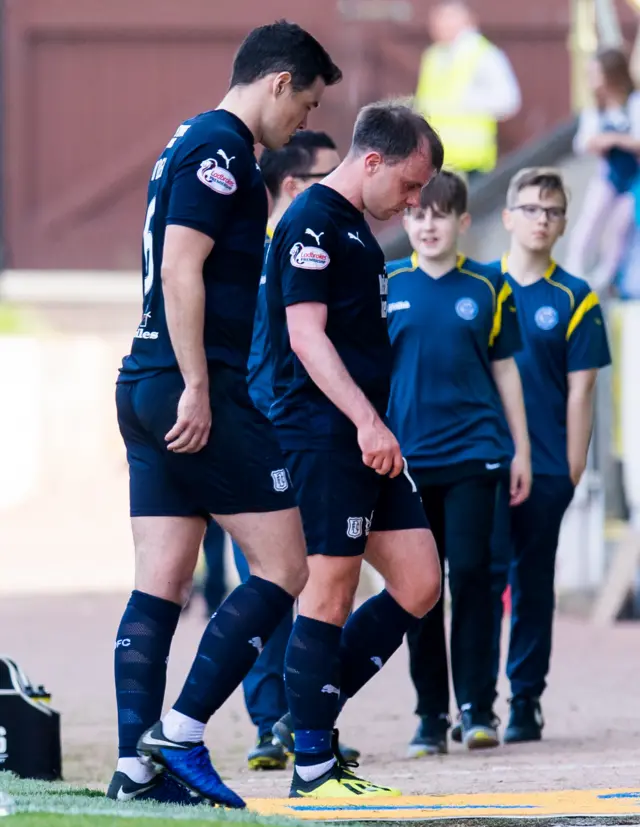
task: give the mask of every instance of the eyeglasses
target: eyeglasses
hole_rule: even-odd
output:
[[[550,223],[557,223],[564,219],[566,214],[566,209],[562,207],[544,207],[540,205],[530,204],[524,204],[511,208],[511,211],[520,210],[525,217],[530,220],[536,220],[545,214],[547,219]]]

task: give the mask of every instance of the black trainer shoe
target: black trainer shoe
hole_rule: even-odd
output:
[[[285,769],[287,764],[287,754],[281,743],[277,742],[274,743],[274,736],[267,733],[260,736],[255,747],[249,752],[247,757],[249,769],[256,770],[276,770]]]
[[[544,724],[539,698],[522,696],[516,696],[510,700],[511,708],[509,722],[504,735],[504,743],[517,743],[535,741],[540,741],[542,737],[542,731]]]
[[[452,727],[451,732],[451,738],[453,742],[458,743],[462,743],[462,726],[460,716],[458,720]]]
[[[273,727],[274,740],[281,744],[288,756],[293,756],[295,748],[292,717],[290,713],[286,713]],[[358,760],[360,756],[360,751],[354,748],[341,743],[339,749],[345,761],[349,762]]]
[[[130,778],[124,772],[116,771],[113,776],[106,795],[109,799],[125,802],[134,800],[139,801],[154,801],[165,804],[175,804],[187,806],[192,806],[207,802],[202,798],[194,794],[181,784],[165,773],[159,773],[146,783],[137,783]]]
[[[496,718],[491,710],[485,711],[478,710],[469,705],[461,713],[461,732],[462,742],[468,749],[473,750],[496,747],[500,743],[498,738]]]
[[[413,738],[408,747],[407,754],[408,758],[419,758],[427,756],[444,754],[448,753],[447,734],[450,724],[450,720],[448,714],[441,714],[437,716],[422,716],[419,725]]]
[[[462,728],[461,717],[459,714],[458,720],[453,726],[451,730],[451,738],[453,742],[458,743],[462,743]],[[493,717],[493,725],[496,730],[501,722],[500,718],[494,713],[492,713]]]

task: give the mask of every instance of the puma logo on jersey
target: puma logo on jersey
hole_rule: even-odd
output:
[[[232,157],[227,156],[225,152],[221,149],[219,149],[216,154],[223,158],[225,162],[227,171],[229,168],[229,166],[232,160],[234,160],[236,156],[230,156]]]
[[[340,690],[336,687],[330,684],[326,684],[321,690],[321,692],[327,694],[335,694],[339,696],[340,694]]]
[[[314,239],[319,247],[321,243],[321,237],[326,233],[322,232],[318,234],[317,234],[312,230],[309,228],[305,229],[305,234],[309,235],[314,238]]]
[[[364,242],[359,238],[359,233],[356,233],[348,232],[348,238],[354,240],[358,242],[364,247],[366,246]]]

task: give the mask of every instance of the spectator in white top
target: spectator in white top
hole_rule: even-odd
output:
[[[597,54],[591,64],[589,78],[596,105],[584,110],[580,115],[578,130],[574,140],[574,151],[578,154],[592,153],[600,159],[597,172],[589,184],[580,215],[570,239],[566,266],[569,271],[582,278],[588,278],[594,289],[601,290],[611,285],[620,265],[633,224],[634,198],[631,191],[640,171],[640,93],[636,90],[630,73],[628,59],[621,50],[607,49]]]
[[[446,165],[466,174],[488,172],[495,166],[498,154],[497,139],[497,122],[513,117],[519,111],[521,104],[520,88],[507,56],[478,31],[477,22],[469,7],[461,0],[442,0],[430,9],[428,25],[433,42],[423,53],[414,103],[415,109],[425,116],[438,132],[444,144]]]

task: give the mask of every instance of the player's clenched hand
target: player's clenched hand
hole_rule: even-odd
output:
[[[365,465],[372,468],[380,475],[388,474],[393,478],[402,472],[404,466],[403,459],[399,444],[392,432],[388,429],[380,419],[376,418],[371,422],[358,428],[358,442],[362,452],[362,458]]]
[[[531,488],[532,480],[531,462],[529,457],[521,456],[517,452],[511,463],[510,484],[510,506],[516,506],[522,504],[529,496]]]
[[[181,395],[178,405],[176,422],[172,429],[165,436],[168,450],[178,453],[194,453],[202,449],[207,442],[211,426],[212,415],[208,387],[194,388],[187,386]]]

